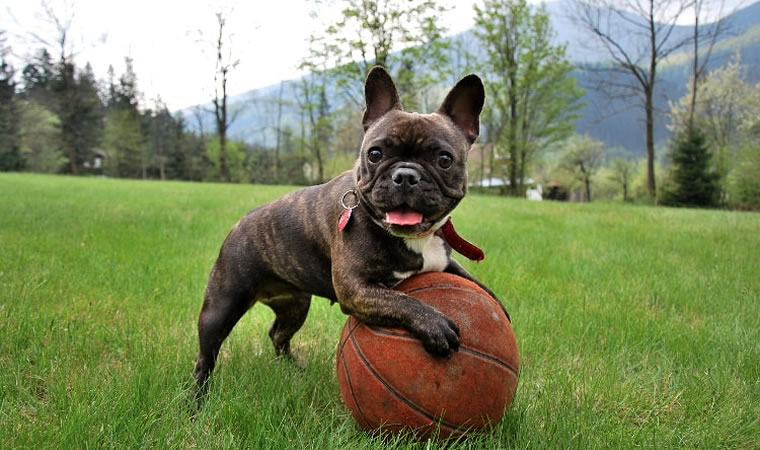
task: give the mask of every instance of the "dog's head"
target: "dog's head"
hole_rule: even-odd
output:
[[[394,235],[405,237],[422,236],[439,228],[466,193],[467,181],[466,161],[468,152],[479,133],[479,117],[485,98],[483,84],[478,76],[470,75],[460,80],[448,94],[437,112],[430,114],[410,113],[403,111],[397,90],[388,73],[382,67],[375,67],[370,72],[365,84],[366,110],[363,117],[364,137],[355,169],[355,177],[360,195],[375,221]]]

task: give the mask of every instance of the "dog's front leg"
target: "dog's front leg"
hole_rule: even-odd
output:
[[[353,277],[337,279],[334,273],[333,280],[338,300],[342,311],[353,316],[359,320],[370,325],[389,326],[400,326],[412,332],[423,344],[426,350],[435,355],[446,356],[459,349],[459,328],[451,319],[439,311],[408,295],[377,285],[372,285]]]

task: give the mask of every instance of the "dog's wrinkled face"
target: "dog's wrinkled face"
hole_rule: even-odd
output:
[[[402,110],[395,86],[384,69],[375,68],[368,77],[365,89],[367,108],[364,117],[365,134],[355,172],[359,193],[374,220],[394,235],[405,237],[420,237],[438,228],[466,193],[466,162],[468,150],[478,134],[479,123],[478,118],[484,99],[482,83],[476,76],[466,77],[453,88],[438,111],[431,114],[406,113]]]
[[[465,164],[469,143],[449,122],[446,118],[437,114],[423,115],[395,110],[386,114],[367,132],[362,146],[359,167],[360,176],[358,185],[363,198],[368,202],[374,218],[394,235],[413,237],[425,233],[449,214],[466,193],[466,169]]]

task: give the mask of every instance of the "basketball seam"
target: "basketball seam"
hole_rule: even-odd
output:
[[[488,361],[493,362],[505,368],[516,376],[518,376],[518,371],[509,364],[495,357],[464,346],[460,346],[459,350],[463,351],[472,355]],[[378,334],[402,338],[406,338],[410,340],[417,340],[414,336],[410,334],[394,332],[383,328],[372,326],[366,326],[372,331]]]
[[[365,366],[384,386],[392,395],[412,409],[420,414],[432,422],[437,423],[441,426],[445,426],[449,428],[454,432],[463,432],[473,427],[464,427],[451,424],[443,420],[436,419],[434,416],[424,410],[420,407],[404,397],[389,384],[375,369],[366,358],[352,334],[350,338],[354,348],[356,350],[357,354]]]
[[[517,377],[518,377],[518,371],[509,364],[487,354],[482,353],[467,347],[460,347],[460,351],[463,351],[479,358],[493,362],[503,367]]]
[[[450,289],[455,290],[466,291],[472,293],[484,295],[499,306],[502,307],[502,304],[492,296],[483,290],[476,283],[477,290],[466,287],[453,284],[445,283],[434,285],[429,285],[411,289],[405,292],[408,296],[412,293],[416,293],[431,290],[436,290],[442,288]]]
[[[354,331],[363,323],[354,318],[353,316],[349,316],[346,327],[347,326],[349,327],[349,331],[345,341],[339,342],[339,351],[342,353],[345,346],[349,339],[353,335]]]
[[[357,411],[368,428],[370,425],[370,423],[363,412],[354,392],[353,385],[351,379],[350,372],[348,368],[347,363],[343,355],[343,351],[341,351],[341,361],[344,367],[344,371],[347,381],[349,390],[356,406]]]

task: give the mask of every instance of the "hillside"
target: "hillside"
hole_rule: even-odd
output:
[[[598,78],[579,68],[574,73],[580,84],[587,92],[583,100],[587,104],[575,128],[579,134],[588,134],[603,141],[608,147],[622,147],[635,156],[644,155],[643,112],[637,104],[627,100],[610,101],[598,92]],[[301,118],[298,111],[296,98],[297,80],[287,80],[282,84],[275,84],[230,98],[231,107],[242,109],[237,119],[230,129],[230,135],[267,147],[273,146],[276,138],[274,131],[276,120],[278,97],[283,99],[282,124],[298,131]],[[746,74],[748,81],[757,82],[760,78],[760,1],[728,16],[729,32],[724,35],[713,51],[709,67],[721,66],[738,52],[742,61],[747,67]],[[566,17],[565,4],[561,0],[545,4],[557,36],[556,43],[566,43],[568,58],[579,65],[604,63],[606,55],[603,51],[587,47],[588,38]],[[675,101],[685,93],[690,70],[690,51],[672,55],[662,65],[659,73],[656,99],[659,110],[667,110],[669,101]],[[668,136],[666,116],[656,122],[655,135],[656,141],[661,142]],[[474,42],[472,29],[449,37],[450,41],[459,40]],[[691,26],[679,26],[674,31],[674,36],[693,32]],[[635,37],[627,37],[624,45],[628,48],[633,48],[641,44]],[[212,129],[212,115],[205,117],[205,129]],[[187,118],[193,117],[189,108],[183,112]],[[196,120],[188,120],[189,125],[197,128]],[[636,20],[632,15],[625,20]],[[479,57],[475,48],[475,57]]]

